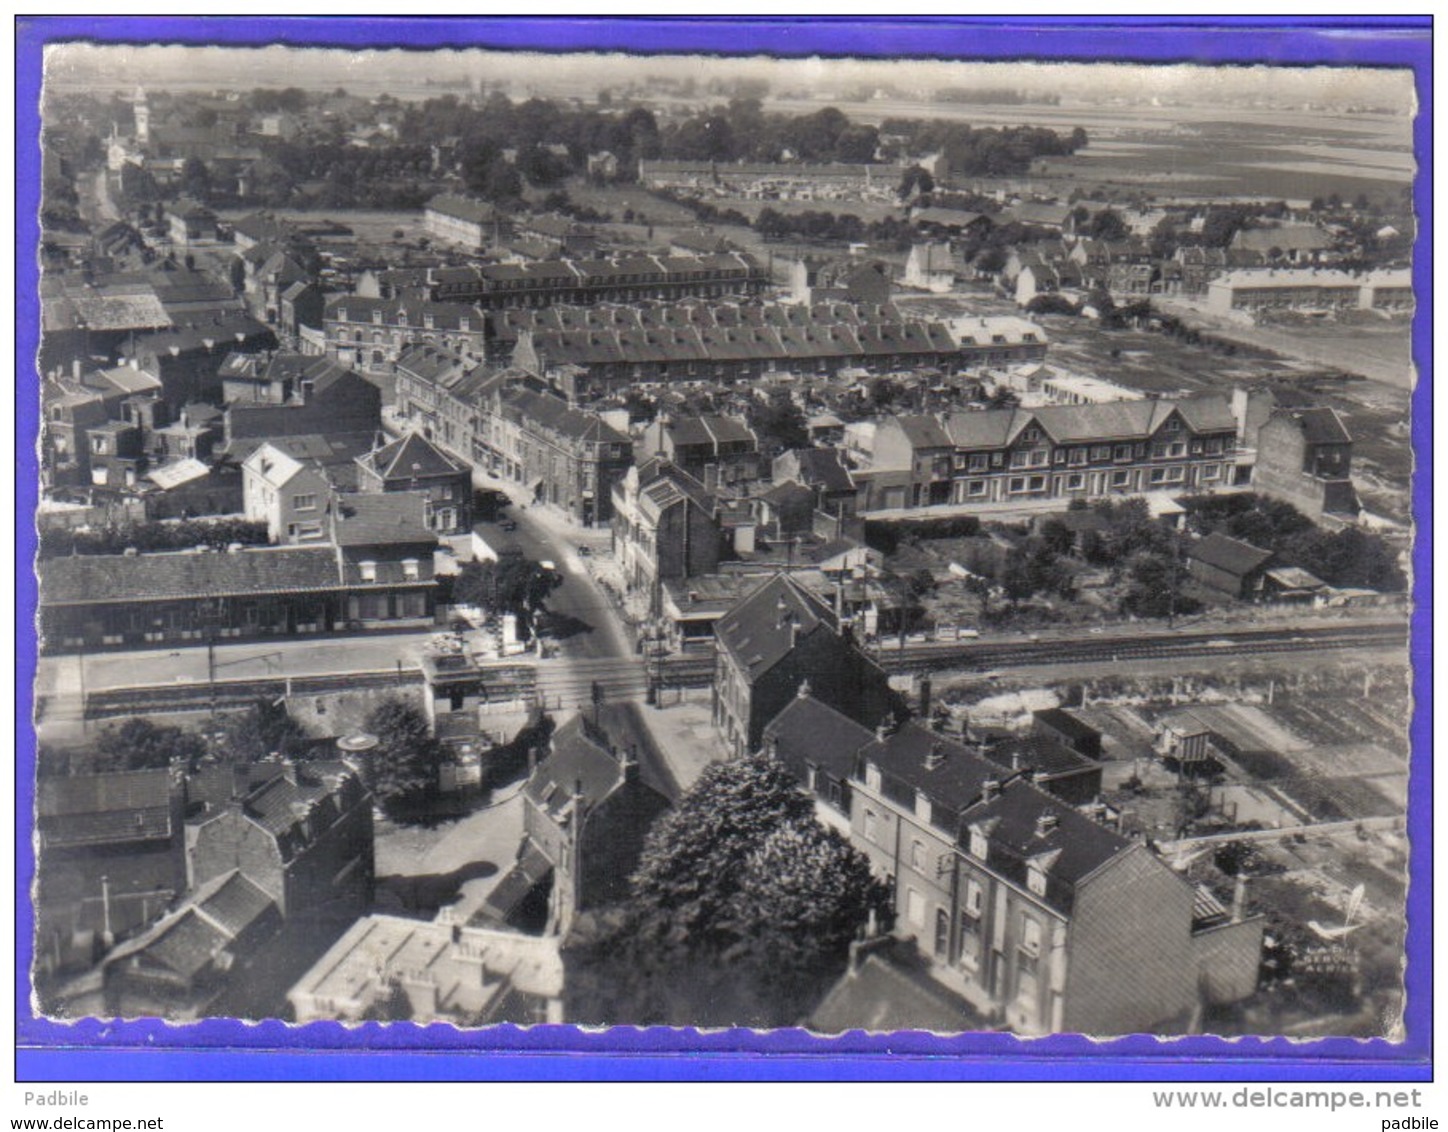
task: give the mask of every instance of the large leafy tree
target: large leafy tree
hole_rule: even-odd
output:
[[[262,697],[247,709],[228,718],[223,727],[224,749],[234,759],[247,762],[259,761],[274,753],[290,758],[305,754],[308,746],[306,733],[290,716],[284,705]]]
[[[814,819],[812,804],[777,760],[761,753],[711,766],[650,832],[631,882],[632,897],[604,921],[593,918],[568,940],[582,987],[579,1016],[596,1022],[779,1026],[796,1022],[844,967],[849,943],[866,923],[871,907],[884,908],[888,893],[872,876],[864,857]]]
[[[632,882],[635,923],[641,936],[689,952],[727,947],[738,940],[732,921],[734,902],[748,861],[773,830],[813,820],[812,806],[782,765],[762,752],[729,762],[712,764],[672,810],[656,822],[644,846]]]
[[[377,747],[370,753],[368,780],[377,803],[391,818],[405,817],[419,812],[437,794],[439,769],[443,760],[443,748],[431,735],[426,718],[416,707],[402,700],[387,700],[377,706],[367,718],[366,729],[378,739]]]
[[[175,726],[155,723],[143,717],[132,717],[119,725],[105,728],[96,739],[96,771],[126,771],[165,768],[177,763],[193,769],[206,753],[206,742],[199,733]]]
[[[783,990],[811,976],[829,976],[836,973],[871,906],[883,904],[883,886],[871,875],[866,859],[837,833],[811,820],[783,824],[771,830],[751,853],[740,876],[737,896],[732,902],[731,929],[741,941],[734,949],[751,959],[767,985]]]
[[[665,968],[696,969],[699,964],[723,960],[755,987],[787,985],[792,978],[837,974],[849,945],[884,894],[863,856],[815,820],[812,805],[783,765],[763,752],[711,766],[649,834],[632,880],[631,921],[635,939]]]

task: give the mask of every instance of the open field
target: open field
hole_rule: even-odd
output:
[[[1207,107],[1094,104],[1063,99],[1062,105],[968,105],[893,100],[833,103],[855,120],[876,124],[892,116],[962,120],[978,127],[1030,125],[1068,132],[1078,126],[1086,129],[1091,143],[1072,157],[1036,161],[1028,177],[1008,179],[1015,186],[1028,179],[1039,189],[1067,194],[1075,187],[1090,195],[1144,191],[1160,196],[1266,197],[1299,200],[1336,193],[1350,198],[1364,191],[1371,197],[1393,195],[1410,182],[1414,173],[1410,117],[1402,115],[1301,112]],[[820,107],[811,103],[771,102],[769,109],[807,114]],[[967,178],[986,189],[993,183],[987,178]]]

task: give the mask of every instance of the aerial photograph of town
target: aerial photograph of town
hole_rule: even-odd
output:
[[[29,387],[39,409],[35,746],[32,1009],[43,1018],[793,1028],[805,1031],[1404,1038],[1412,556],[1413,72],[1401,69],[374,50],[73,43],[47,47],[41,100],[40,349]]]

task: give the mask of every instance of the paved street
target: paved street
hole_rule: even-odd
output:
[[[376,841],[377,909],[383,911],[432,916],[445,905],[464,923],[483,903],[515,861],[523,833],[523,807],[520,783],[506,789],[492,804],[458,820],[432,827],[400,826],[385,821],[378,826]]]
[[[475,471],[474,482],[480,489],[504,492],[513,501],[505,516],[516,524],[516,530],[506,532],[496,523],[479,523],[475,530],[498,551],[515,548],[534,561],[552,561],[564,576],[564,584],[551,595],[547,606],[555,621],[564,627],[564,655],[585,658],[633,655],[633,645],[617,614],[588,571],[577,549],[585,545],[592,553],[609,547],[610,534],[607,528],[583,528],[572,525],[558,513],[545,505],[528,504],[522,488]]]

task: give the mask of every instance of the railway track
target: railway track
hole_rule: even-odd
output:
[[[1407,626],[1395,624],[1360,624],[1322,628],[1202,632],[1008,642],[992,641],[908,645],[903,649],[874,649],[872,655],[888,673],[903,674],[948,670],[989,674],[999,670],[1046,665],[1121,663],[1158,659],[1243,657],[1335,650],[1403,648],[1406,656]],[[582,658],[557,664],[502,663],[483,666],[484,698],[490,702],[521,700],[565,711],[592,703],[596,684],[607,701],[645,700],[651,684],[657,688],[703,688],[714,682],[715,658],[712,653],[645,659],[633,657]],[[420,670],[402,669],[294,677],[256,678],[108,689],[91,692],[84,703],[84,719],[108,719],[138,714],[193,711],[213,705],[220,710],[243,708],[262,698],[333,693],[367,687],[405,687],[421,682]],[[68,693],[41,697],[36,704],[38,719],[79,720],[81,712],[80,696]]]
[[[1049,664],[1111,663],[1170,658],[1244,656],[1329,650],[1399,648],[1407,649],[1408,639],[1406,626],[1339,626],[1326,630],[1257,630],[1171,636],[1113,637],[1031,641],[1007,644],[987,641],[942,645],[908,645],[902,650],[876,650],[872,655],[887,671],[894,673],[924,672],[943,669],[988,670]]]

